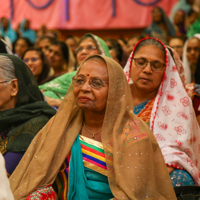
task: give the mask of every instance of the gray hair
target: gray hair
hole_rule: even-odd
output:
[[[14,65],[12,61],[9,57],[2,55],[0,55],[0,78],[1,78],[5,81],[10,81],[14,79],[17,79],[15,72],[15,70]]]
[[[137,45],[137,46],[134,52],[135,55],[139,50],[141,47],[145,46],[152,45],[158,48],[164,52],[165,54],[165,48],[163,46],[158,40],[154,39],[146,39],[142,41]]]

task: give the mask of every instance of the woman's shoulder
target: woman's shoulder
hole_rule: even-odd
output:
[[[75,75],[77,71],[72,71],[74,72],[67,73],[60,76],[56,78],[51,81],[39,86],[40,89],[44,89],[45,90],[46,88],[59,87],[60,85],[61,84],[66,83],[70,81],[71,84],[71,78]]]
[[[152,132],[149,128],[145,122],[138,117],[136,116],[133,117],[135,118],[129,119],[128,118],[124,124],[122,131],[122,136],[121,134],[122,139],[127,140],[127,144],[129,145],[133,145],[135,143],[147,141],[147,140],[153,143],[157,144],[155,137],[154,137]]]
[[[23,123],[18,126],[18,130],[22,129],[20,130],[21,134],[28,132],[31,133],[29,132],[33,132],[35,133],[40,132],[38,131],[42,129],[40,128],[43,128],[49,120],[49,118],[48,117],[44,115],[39,115],[41,116],[37,116],[32,118],[28,120],[24,123]]]

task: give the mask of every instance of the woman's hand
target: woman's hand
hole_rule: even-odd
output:
[[[171,174],[171,172],[176,168],[168,166],[167,167],[169,174]]]
[[[50,98],[52,97],[45,96],[46,99],[48,104],[51,106],[55,106],[58,107],[61,105],[62,101],[63,100],[58,99]]]

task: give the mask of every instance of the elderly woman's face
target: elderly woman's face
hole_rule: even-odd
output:
[[[81,64],[85,58],[91,55],[99,54],[99,52],[95,42],[94,41],[91,37],[88,37],[84,39],[79,45],[77,49],[77,59],[78,65],[82,65]]]
[[[14,108],[15,107],[16,97],[16,96],[18,92],[18,83],[17,79],[13,79],[11,82],[1,83],[7,80],[4,80],[6,79],[0,77],[0,92],[1,96],[0,101],[0,111],[2,111]]]
[[[148,94],[151,93],[157,92],[162,80],[165,68],[164,66],[161,71],[155,71],[151,69],[150,63],[147,64],[145,68],[139,68],[134,59],[133,61],[132,61],[131,74],[131,78],[133,81],[136,88],[143,91],[144,92],[145,90]],[[149,62],[158,62],[164,64],[165,64],[165,53],[160,49],[152,45],[149,45],[141,47],[136,53],[135,52],[134,58],[142,58],[142,60],[146,60],[145,59]]]
[[[108,80],[108,74],[106,64],[101,60],[94,58],[92,58],[85,62],[82,66],[77,77],[77,81],[80,82],[85,79],[85,83],[78,85],[74,84],[74,88],[73,88],[75,100],[77,106],[85,111],[89,111],[96,112],[104,114],[106,107],[108,91]],[[91,86],[93,81],[99,82],[99,80],[102,80],[102,86],[98,88],[94,88]]]
[[[193,38],[191,39],[190,39],[187,45],[186,51],[186,55],[188,60],[190,63],[191,64],[196,64],[197,62],[200,50],[200,40],[197,38]]]

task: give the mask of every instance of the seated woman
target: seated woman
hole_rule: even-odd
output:
[[[152,23],[149,27],[146,28],[142,34],[142,37],[152,37],[160,39],[164,44],[168,44],[169,39],[177,34],[176,33],[174,28],[164,11],[161,7],[156,6],[153,10],[152,13],[153,22]]]
[[[30,28],[30,21],[26,19],[24,19],[20,24],[20,33],[22,37],[29,39],[30,42],[34,44],[36,40],[37,36],[35,31],[31,29]]]
[[[51,81],[40,86],[40,88],[45,96],[49,105],[59,107],[67,92],[72,80],[71,78],[76,74],[76,71],[69,73],[61,76]],[[79,42],[77,50],[77,61],[79,66],[87,56],[95,54],[105,55],[109,57],[111,57],[109,50],[106,44],[102,39],[95,35],[89,33],[85,35],[79,40]]]
[[[194,36],[194,35],[199,33],[200,31],[200,18],[199,13],[194,10],[195,9],[190,9],[190,10],[187,14],[187,37],[190,38]]]
[[[179,67],[178,62],[174,62],[173,58],[170,52],[162,42],[154,38],[148,38],[140,41],[134,49],[124,70],[131,87],[132,97],[134,108],[134,113],[139,117],[146,122],[153,132],[161,149],[166,164],[174,187],[182,185],[200,185],[200,165],[198,161],[200,157],[199,147],[200,141],[199,133],[200,131],[199,126],[196,119],[191,100],[188,96],[181,80],[185,80],[184,74],[179,75],[177,70]]]
[[[41,36],[43,37],[38,37],[37,40],[38,40],[35,44],[36,47],[41,49],[45,55],[47,57],[49,53],[49,47],[53,41],[57,40],[56,39],[48,36]]]
[[[75,58],[76,54],[76,50],[78,46],[78,42],[79,40],[76,36],[72,35],[70,35],[66,37],[65,41],[66,45],[70,48]]]
[[[174,37],[173,37],[169,40],[169,44],[168,44],[171,48],[175,50],[182,61],[183,49],[184,44],[185,40],[184,37],[178,36]]]
[[[178,36],[186,36],[186,27],[185,29],[186,23],[186,14],[183,10],[179,9],[181,10],[177,10],[177,12],[175,13],[173,21],[177,37]]]
[[[118,199],[175,199],[173,188],[167,172],[162,155],[155,138],[147,125],[132,112],[133,107],[130,89],[121,66],[112,59],[104,56],[94,55],[86,59],[77,72],[65,98],[56,115],[37,135],[32,142],[22,160],[10,179],[11,188],[16,200],[23,199],[30,195],[27,199],[33,199],[36,197],[39,199],[49,198],[53,200],[55,197],[52,185],[57,193],[57,199],[62,199],[75,200],[82,199],[86,200],[93,199],[109,199],[113,198]]]
[[[23,55],[26,50],[32,46],[32,43],[28,40],[30,39],[24,38],[19,38],[14,42],[13,47],[13,53],[20,58],[22,58]]]
[[[44,80],[44,82],[48,82],[66,73],[68,73],[74,71],[74,66],[69,66],[70,58],[69,53],[69,49],[65,43],[61,41],[55,40],[57,41],[53,41],[49,47],[47,57],[48,60],[50,65],[54,72],[53,75]]]
[[[106,43],[109,49],[110,54],[114,60],[120,64],[121,65],[122,65],[123,51],[121,47],[121,46],[116,39],[109,38],[105,40]]]
[[[44,54],[40,49],[32,47],[32,48],[27,49],[22,57],[23,60],[31,70],[37,81],[38,85],[41,85],[46,78],[47,78],[50,71],[50,67]]]
[[[183,57],[182,55],[183,60],[183,64],[185,72],[186,80],[188,84],[196,81],[193,79],[195,78],[194,76],[196,68],[196,66],[198,59],[200,51],[200,34],[196,34],[197,35],[193,35],[195,36],[191,38],[186,41],[184,45],[183,52]]]
[[[8,174],[12,174],[30,143],[34,137],[38,132],[48,121],[55,113],[55,110],[52,108],[44,101],[35,79],[30,69],[26,66],[24,62],[17,57],[13,55],[5,54],[0,54],[0,90],[1,94],[0,105],[0,129],[1,133],[0,138],[0,150],[3,155],[5,159],[7,172]]]
[[[10,40],[12,44],[17,38],[17,33],[12,29],[11,25],[10,20],[6,19],[8,18],[2,17],[0,23],[1,21],[0,26],[1,37],[5,38],[7,36]]]

